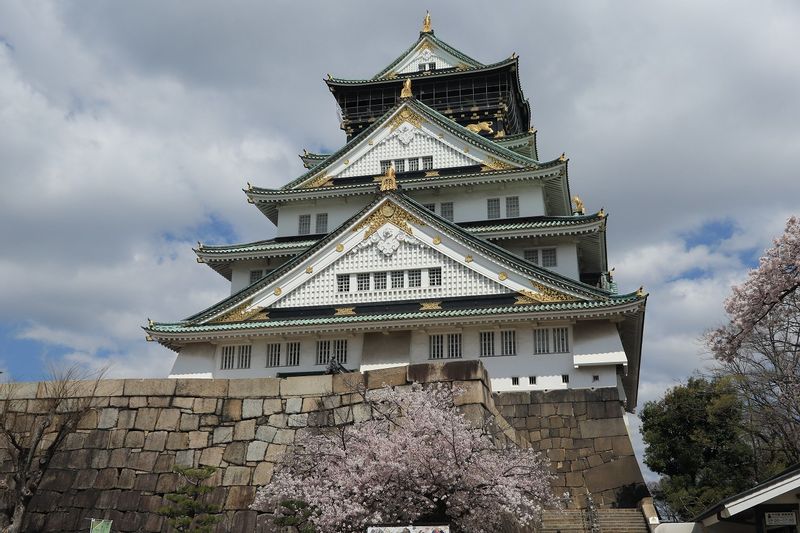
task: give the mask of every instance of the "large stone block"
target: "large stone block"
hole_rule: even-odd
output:
[[[230,466],[225,469],[222,483],[224,486],[241,485],[248,485],[250,481],[251,470],[249,467],[241,466]]]
[[[189,443],[189,437],[187,432],[170,432],[167,439],[166,444],[166,450],[182,450],[187,448]]]
[[[284,397],[295,396],[321,396],[331,394],[333,390],[333,379],[331,375],[320,375],[316,376],[290,377],[280,380],[280,395]]]
[[[124,396],[173,396],[176,388],[176,380],[170,379],[126,379],[124,382]]]
[[[234,510],[232,509],[241,510],[248,509],[253,502],[255,497],[256,487],[239,485],[237,486],[231,486],[229,490],[225,501],[224,508]]]
[[[274,464],[269,462],[260,462],[256,467],[253,473],[252,485],[261,486],[265,485],[271,481],[272,476],[274,469]]]
[[[165,408],[160,411],[155,427],[158,430],[163,430],[174,431],[178,429],[178,425],[181,414],[180,410],[175,408]]]
[[[241,465],[245,463],[245,458],[247,443],[245,442],[234,442],[226,445],[222,459],[229,463],[234,464]]]
[[[154,429],[160,410],[156,408],[140,408],[137,413],[133,428],[137,429],[151,431]]]
[[[191,449],[205,448],[208,444],[209,436],[210,433],[206,431],[192,431],[188,433],[189,440],[188,447]]]
[[[213,444],[218,444],[231,442],[233,439],[233,432],[234,428],[231,426],[222,426],[214,428],[212,439]]]
[[[386,386],[392,387],[406,385],[407,383],[407,370],[405,366],[394,367],[372,370],[364,373],[364,384],[367,389],[377,389]],[[348,392],[357,392],[359,389],[354,389]]]
[[[234,427],[234,440],[253,440],[255,437],[255,419],[251,419],[247,420],[244,420],[236,423]]]
[[[608,437],[625,435],[627,437],[627,430],[623,421],[620,417],[616,419],[588,420],[578,422],[582,438]]]
[[[483,381],[487,388],[491,386],[485,369],[480,361],[474,360],[464,360],[444,363],[427,363],[410,365],[407,367],[406,382],[411,383],[415,382],[422,383],[448,381],[463,381],[478,380]]]
[[[147,450],[156,451],[163,451],[165,448],[167,437],[167,431],[154,431],[148,433],[145,439],[143,449]]]
[[[205,448],[200,455],[199,464],[204,465],[210,466],[219,467],[223,457],[224,447],[212,447],[210,448]]]
[[[246,457],[246,461],[251,462],[263,461],[268,445],[266,442],[256,440],[249,443],[247,448]]]
[[[263,416],[263,407],[264,401],[261,399],[244,399],[242,405],[242,419],[255,418]]]
[[[199,415],[187,413],[182,413],[180,418],[179,427],[178,429],[181,431],[188,431],[197,430],[199,427],[199,422],[200,418]]]
[[[222,417],[222,421],[236,421],[241,420],[242,416],[242,399],[226,399],[223,404]]]
[[[280,383],[282,380],[275,378],[251,378],[249,379],[234,379],[230,380],[230,384],[229,391],[227,396],[233,398],[257,398],[276,397],[279,395]]]
[[[586,480],[586,485],[588,490],[593,493],[598,493],[605,490],[618,489],[628,485],[636,485],[644,483],[638,464],[634,456],[626,456],[610,462],[607,462],[599,466],[584,470],[583,474]]]
[[[203,397],[211,397],[215,398],[228,396],[229,380],[223,379],[176,379],[176,396]]]
[[[283,410],[283,403],[281,399],[267,399],[263,401],[263,415],[269,415],[282,412]]]
[[[212,414],[216,412],[218,402],[216,398],[198,398],[194,400],[194,405],[193,409],[194,413],[199,414]]]

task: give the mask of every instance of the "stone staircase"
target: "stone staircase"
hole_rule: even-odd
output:
[[[649,530],[642,512],[637,509],[598,509],[596,513],[597,527],[593,532],[590,514],[584,510],[567,510],[560,512],[546,511],[543,516],[542,526],[538,531],[542,533],[648,533]]]

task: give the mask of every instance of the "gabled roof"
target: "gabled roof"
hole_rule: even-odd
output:
[[[185,326],[200,325],[245,303],[252,297],[268,288],[284,275],[301,266],[312,256],[341,235],[347,233],[357,222],[376,210],[381,203],[388,199],[425,223],[437,228],[488,258],[533,278],[547,288],[558,291],[565,291],[575,296],[577,303],[582,301],[603,300],[613,301],[631,297],[631,295],[617,295],[605,290],[590,286],[535,265],[494,244],[474,236],[454,223],[446,220],[399,192],[378,195],[373,202],[304,252],[297,255],[260,280],[203,311],[189,317],[180,323]]]
[[[429,122],[471,145],[480,149],[492,155],[505,164],[521,168],[526,167],[537,168],[540,163],[502,146],[480,135],[469,130],[413,98],[403,100],[388,111],[374,123],[312,169],[282,187],[283,190],[299,188],[316,177],[322,177],[329,166],[345,158],[347,154],[367,141],[369,137],[396,117],[406,109],[421,116]]]
[[[423,78],[435,78],[472,73],[476,74],[518,65],[518,57],[510,57],[494,63],[483,65],[428,71],[416,71],[403,73],[399,73],[394,77],[386,77],[366,79],[351,79],[332,77],[325,78],[325,82],[332,90],[338,87],[344,86],[365,85],[398,84],[402,80],[409,78],[413,80]]]
[[[440,49],[457,58],[466,65],[470,67],[481,67],[483,64],[474,59],[434,36],[433,30],[429,32],[421,32],[417,41],[393,61],[378,73],[372,77],[373,80],[386,77],[392,70],[396,66],[413,53],[424,43],[428,43],[432,46]]]
[[[298,154],[305,168],[310,169],[314,167],[327,158],[329,154],[318,154],[309,152],[306,150],[304,150],[303,154]]]

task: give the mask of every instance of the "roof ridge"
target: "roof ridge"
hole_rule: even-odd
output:
[[[391,62],[386,67],[371,78],[371,80],[375,80],[379,79],[389,72],[402,60],[406,57],[423,41],[428,39],[446,51],[464,61],[472,63],[478,66],[483,65],[480,62],[458,50],[435,36],[432,32],[421,32],[417,40],[400,55]]]

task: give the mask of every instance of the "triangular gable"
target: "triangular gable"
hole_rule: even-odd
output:
[[[425,33],[420,36],[419,40],[372,78],[379,79],[392,78],[399,74],[418,72],[418,62],[423,61],[427,63],[436,62],[436,69],[455,68],[478,68],[484,65],[437,38],[431,33]]]
[[[412,158],[433,157],[433,169],[480,165],[492,170],[519,168],[536,165],[535,161],[502,147],[459,125],[416,100],[407,99],[396,108],[383,116],[377,123],[355,138],[303,176],[284,188],[305,188],[331,185],[332,179],[383,174],[381,160],[408,160]]]
[[[592,294],[578,283],[539,268],[509,254],[489,243],[473,246],[480,240],[458,231],[455,226],[400,195],[389,194],[338,229],[322,242],[292,261],[291,268],[272,279],[266,280],[256,292],[238,301],[233,298],[200,323],[268,319],[269,307],[297,307],[373,301],[368,298],[344,297],[341,302],[321,299],[311,293],[325,284],[331,295],[335,289],[335,274],[369,272],[379,264],[383,271],[441,267],[443,277],[440,293],[416,294],[400,291],[386,296],[383,301],[417,300],[422,298],[453,297],[458,295],[487,294],[517,293],[519,304],[585,301],[597,299],[599,295]],[[380,255],[397,244],[396,248],[385,261]],[[445,278],[446,273],[459,278]],[[463,284],[462,288],[453,288],[455,284]],[[470,290],[469,285],[481,285]],[[558,284],[547,278],[558,279]]]

